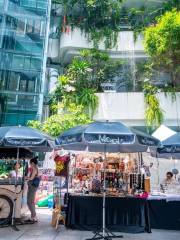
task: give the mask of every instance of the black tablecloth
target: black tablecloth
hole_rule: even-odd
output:
[[[172,201],[168,202],[165,200],[150,200],[149,202],[148,200],[149,209],[149,213],[151,225],[152,228],[160,229],[179,230],[180,230],[180,202],[178,201]]]
[[[114,231],[132,232],[134,233],[143,232],[146,230],[150,233],[150,224],[148,216],[147,201],[143,199],[130,198],[110,197],[106,197],[106,226],[110,229]],[[69,198],[67,215],[66,224],[67,227],[82,230],[96,230],[102,228],[102,197],[86,196],[70,196]]]

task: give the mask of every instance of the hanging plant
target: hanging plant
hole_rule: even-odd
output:
[[[92,120],[92,118],[98,106],[98,98],[95,93],[95,90],[93,89],[84,88],[80,91],[76,90],[72,92],[67,92],[69,93],[64,94],[63,100],[63,104],[67,107],[72,104],[73,104],[77,105],[82,106],[83,110],[87,113],[88,113]]]
[[[84,106],[85,110],[89,113],[90,113],[90,114],[92,118],[94,114],[96,109],[97,109],[98,105],[98,98],[95,94],[95,90],[93,89],[84,88],[81,92],[77,92],[76,99],[76,101],[77,105],[81,105]]]
[[[146,108],[145,113],[145,118],[147,126],[149,127],[153,126],[156,127],[160,126],[163,121],[164,118],[163,111],[160,106],[160,104],[156,94],[159,92],[159,88],[156,88],[158,87],[146,83],[143,88],[144,92]]]
[[[69,26],[71,26],[71,31],[75,27],[80,28],[82,32],[83,32],[87,35],[89,40],[92,41],[95,48],[98,48],[100,41],[103,41],[106,49],[115,47],[117,43],[117,35],[120,30],[120,26],[119,21],[120,23],[121,9],[123,0],[80,0],[82,1],[76,0],[62,0],[61,3],[63,8],[62,25],[62,31],[65,32],[70,32]]]
[[[128,8],[123,5],[124,0],[53,0],[54,3],[61,4],[63,12],[61,22],[61,32],[68,33],[76,27],[80,29],[88,37],[89,41],[93,42],[94,47],[98,48],[100,41],[103,41],[106,49],[110,49],[117,46],[117,37],[118,33],[121,29],[122,19],[125,19],[126,24],[130,25],[129,28],[134,31],[134,37],[136,41],[138,35],[143,32],[146,27],[150,25],[155,24],[158,17],[166,12],[171,10],[175,8],[179,10],[180,5],[178,0],[165,1],[158,5],[146,6],[146,2],[141,8]]]

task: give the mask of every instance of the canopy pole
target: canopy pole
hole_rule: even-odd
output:
[[[138,154],[138,175],[141,171],[140,172],[141,165],[141,156],[139,151]]]
[[[19,146],[17,149],[17,163],[19,163]]]
[[[159,170],[159,159],[157,154],[157,150],[156,149],[156,153],[157,167],[157,183],[159,189],[160,183]]]
[[[105,225],[106,227],[105,218],[105,213],[106,197],[106,169],[107,165],[106,150],[106,145],[105,143],[104,150],[104,171],[103,186],[103,230],[102,228],[103,232],[103,236],[105,239],[105,233],[106,229]]]
[[[20,231],[19,230],[16,226],[15,223],[15,219],[16,215],[15,217],[16,208],[17,194],[17,174],[16,172],[15,181],[15,188],[14,193],[13,206],[13,210],[11,224],[12,228],[16,231]],[[19,147],[17,147],[17,155],[16,164],[19,163]]]

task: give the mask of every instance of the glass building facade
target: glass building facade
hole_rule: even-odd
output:
[[[50,11],[50,0],[0,0],[0,125],[25,125],[28,120],[36,119],[40,119],[43,111],[43,101],[45,93],[45,89],[46,85],[45,81],[46,59],[46,52],[48,37],[48,26]]]

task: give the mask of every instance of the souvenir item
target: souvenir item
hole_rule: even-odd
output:
[[[64,155],[66,156],[56,156],[54,160],[56,165],[55,174],[55,176],[62,176],[67,177],[68,173],[68,166],[70,159],[69,155]]]

